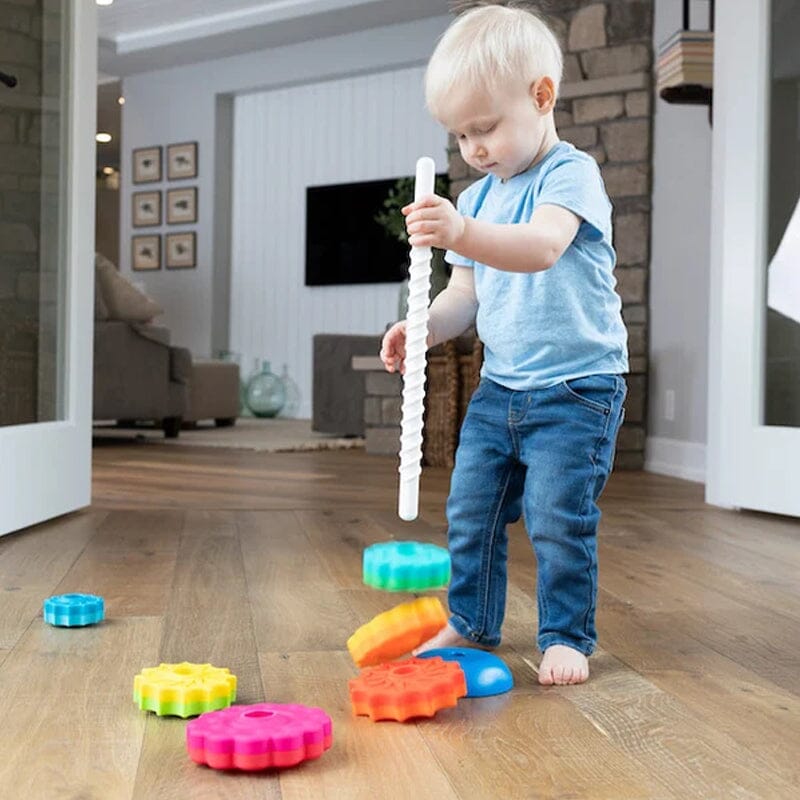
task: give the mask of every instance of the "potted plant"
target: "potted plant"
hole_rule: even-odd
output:
[[[408,243],[405,220],[400,210],[413,201],[414,191],[414,177],[399,178],[390,190],[383,204],[383,210],[375,216],[375,220],[384,230],[386,234],[406,244]],[[431,265],[431,281],[430,300],[432,301],[440,291],[446,287],[450,276],[450,269],[444,258],[444,251],[438,248],[432,248],[433,255]],[[398,308],[398,318],[406,316],[408,288],[408,278],[401,286]],[[450,182],[446,176],[436,176],[435,193],[441,196],[449,197]]]

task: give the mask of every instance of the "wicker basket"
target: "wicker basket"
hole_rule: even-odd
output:
[[[474,333],[469,333],[431,349],[428,354],[423,441],[423,463],[429,466],[453,467],[460,428],[470,399],[480,379],[480,371],[483,359],[483,345]]]
[[[456,343],[458,354],[459,388],[458,401],[458,416],[457,427],[459,431],[464,418],[470,399],[480,380],[480,372],[483,361],[483,344],[475,335],[466,335],[459,338]]]
[[[454,342],[450,341],[431,349],[428,354],[423,437],[423,463],[429,466],[452,467],[454,463],[454,456],[458,433],[459,373],[457,349]]]

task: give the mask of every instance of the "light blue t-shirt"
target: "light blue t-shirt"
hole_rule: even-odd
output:
[[[627,334],[621,315],[621,301],[615,290],[615,253],[612,247],[611,208],[595,159],[565,142],[559,142],[536,165],[504,182],[491,173],[462,192],[457,201],[459,213],[492,223],[527,223],[538,205],[549,204],[565,207],[582,219],[577,235],[559,260],[550,269],[532,273],[518,273],[499,270],[448,251],[445,258],[452,264],[474,268],[475,285],[478,302],[477,329],[485,348],[482,375],[514,391],[543,388],[568,380],[593,374],[620,374],[628,371]]]

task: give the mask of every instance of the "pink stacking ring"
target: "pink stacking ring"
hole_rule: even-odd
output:
[[[188,723],[186,730],[187,750],[192,761],[217,769],[239,769],[249,771],[292,766],[304,761],[317,758],[332,746],[332,721],[322,709],[295,704],[262,703],[251,705],[240,705],[205,713]]]

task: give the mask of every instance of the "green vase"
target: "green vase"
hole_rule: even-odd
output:
[[[261,371],[251,377],[248,383],[246,399],[248,407],[254,416],[263,418],[274,417],[281,411],[286,400],[285,388],[280,378],[270,371],[270,361],[262,361]]]

